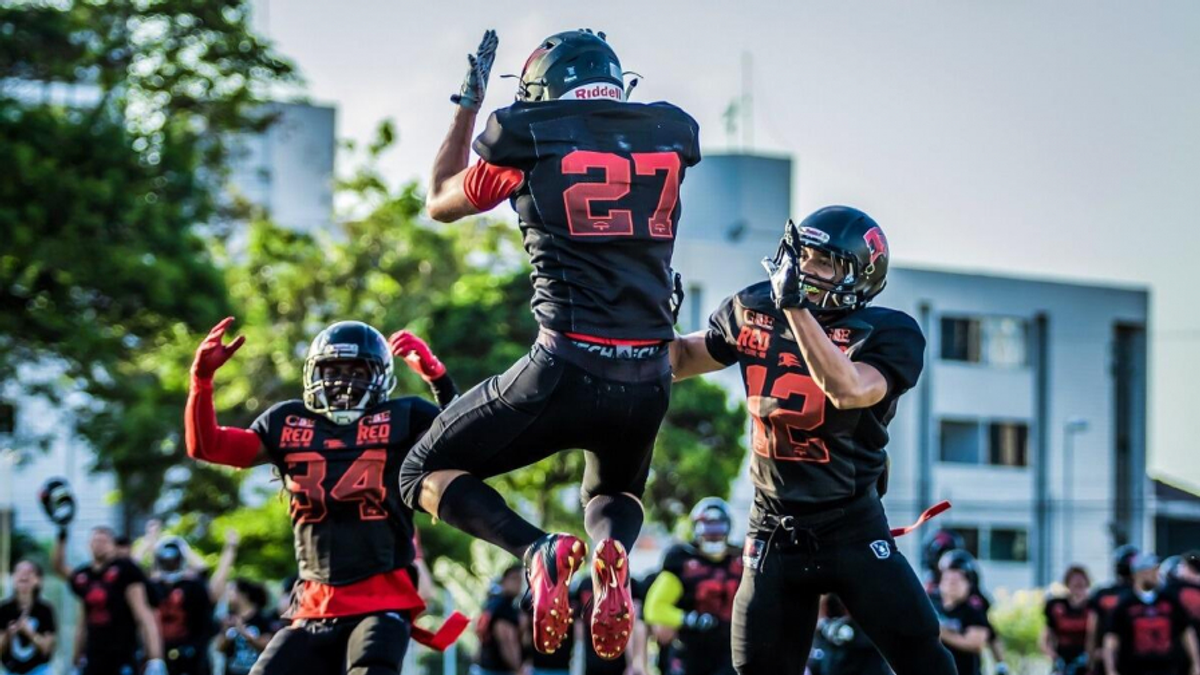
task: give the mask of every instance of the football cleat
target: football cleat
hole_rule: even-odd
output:
[[[612,539],[605,539],[598,544],[594,554],[592,570],[594,601],[591,623],[593,649],[602,658],[612,660],[620,657],[627,647],[633,627],[633,606],[629,582],[629,565],[626,550],[620,542]]]
[[[553,533],[543,537],[530,546],[525,555],[525,564],[530,593],[534,647],[542,654],[553,654],[562,644],[572,621],[569,597],[569,588],[572,575],[582,566],[587,554],[586,544],[578,538],[568,534]]]

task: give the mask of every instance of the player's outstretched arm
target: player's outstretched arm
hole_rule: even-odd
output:
[[[406,365],[429,385],[440,408],[444,408],[457,397],[458,391],[445,366],[433,353],[425,341],[407,330],[394,332],[389,338],[389,343],[393,357],[404,360]]]
[[[227,327],[235,320],[230,316],[214,327],[198,348],[192,368],[189,395],[185,410],[185,441],[189,456],[195,459],[242,468],[246,468],[261,462],[263,447],[258,435],[250,430],[218,426],[213,401],[213,378],[216,372],[244,343],[244,336],[240,336],[227,345],[222,342]]]
[[[498,40],[494,31],[489,30],[485,33],[476,53],[468,56],[469,68],[459,93],[450,98],[457,105],[452,124],[435,158],[425,208],[432,219],[446,224],[481,211],[468,198],[465,185],[472,139],[477,115],[485,95]]]
[[[879,370],[870,364],[854,362],[835,345],[808,309],[786,308],[785,313],[799,345],[803,357],[814,380],[836,408],[844,410],[866,408],[880,402],[888,392],[888,382]]]
[[[699,331],[686,335],[678,336],[669,344],[669,356],[672,369],[673,381],[679,381],[706,373],[724,369],[726,365],[716,360],[709,351],[706,340],[708,331]]]

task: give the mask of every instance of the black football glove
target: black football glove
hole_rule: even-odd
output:
[[[718,622],[716,617],[711,614],[705,613],[701,613],[694,611],[690,611],[685,615],[683,625],[689,629],[700,632],[706,632],[711,630],[716,627]]]
[[[478,111],[482,104],[486,91],[491,70],[494,62],[496,49],[498,45],[498,38],[494,30],[487,30],[483,37],[476,53],[468,56],[470,66],[459,93],[451,96],[451,101],[469,110]]]
[[[813,309],[815,305],[809,298],[804,285],[801,281],[802,277],[799,266],[799,254],[800,240],[797,226],[789,220],[775,256],[763,258],[762,264],[768,273],[771,285],[771,296],[777,308],[781,310],[789,308],[804,309]]]

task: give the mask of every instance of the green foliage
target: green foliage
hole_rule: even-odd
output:
[[[1033,656],[1039,653],[1038,641],[1045,624],[1044,608],[1045,594],[1042,588],[1009,592],[1002,590],[997,592],[994,605],[988,615],[996,630],[1004,640],[1006,651],[1025,656]]]
[[[59,3],[27,2],[0,5],[0,161],[11,179],[0,183],[0,377],[11,378],[17,364],[49,360],[62,364],[73,387],[90,395],[90,403],[78,413],[80,433],[102,453],[98,468],[116,470],[124,503],[135,512],[147,510],[159,493],[164,470],[179,460],[179,450],[173,443],[183,391],[176,361],[153,359],[177,347],[179,338],[207,327],[229,309],[223,280],[196,228],[216,218],[227,159],[225,141],[238,133],[259,131],[272,120],[261,112],[267,89],[296,81],[291,67],[250,31],[247,0],[76,0]]]

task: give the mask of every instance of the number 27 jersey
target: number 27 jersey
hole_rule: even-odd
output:
[[[561,100],[516,104],[494,112],[473,148],[487,164],[521,170],[525,180],[512,196],[533,268],[533,313],[541,326],[561,332],[575,332],[608,338],[670,340],[674,336],[670,304],[673,282],[670,266],[681,210],[678,193],[687,168],[700,162],[697,124],[685,111],[666,103],[641,104],[615,101]]]
[[[889,439],[887,425],[894,416],[899,396],[915,385],[922,370],[925,340],[915,320],[902,312],[873,306],[855,310],[822,324],[829,338],[853,361],[871,364],[888,380],[888,394],[873,407],[855,410],[838,410],[812,379],[786,317],[771,301],[769,283],[764,280],[726,299],[711,316],[706,345],[711,356],[723,365],[739,364],[747,392],[747,405],[753,424],[751,477],[756,488],[756,505],[773,513],[791,513],[855,497],[874,485],[886,465],[884,449]]]
[[[324,416],[312,413],[298,399],[280,403],[263,413],[250,428],[259,435],[272,464],[278,469],[289,495],[295,550],[301,579],[341,587],[376,575],[407,567],[414,561],[412,513],[395,490],[401,463],[415,441],[427,430],[440,410],[432,404],[415,396],[388,400],[366,411],[356,424],[337,425]]]

